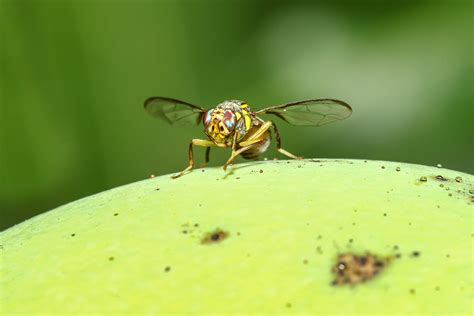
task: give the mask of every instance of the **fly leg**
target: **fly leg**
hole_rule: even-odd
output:
[[[194,165],[193,152],[193,145],[205,147],[207,147],[206,152],[206,163],[208,160],[210,147],[213,147],[217,145],[211,141],[207,140],[196,139],[192,139],[192,140],[189,145],[188,154],[188,165],[184,170],[177,174],[172,176],[173,179],[175,179],[182,176],[187,172],[192,169]]]
[[[205,165],[207,165],[208,164],[210,159],[209,160],[210,155],[210,151],[211,147],[207,147],[206,149],[205,158]]]
[[[277,151],[290,158],[300,160],[304,158],[300,156],[297,156],[289,152],[282,148],[281,147],[281,141],[279,133],[277,128],[275,124],[272,121],[272,125],[274,130],[276,142]]]
[[[271,121],[266,121],[257,131],[246,140],[238,144],[241,146],[245,146],[255,142],[254,141],[254,140],[260,138],[272,125],[275,135],[277,151],[290,158],[295,159],[303,159],[303,157],[300,157],[293,154],[289,152],[282,148],[281,147],[281,141],[279,133],[277,128],[275,124]]]
[[[257,142],[261,141],[261,139],[257,139],[254,143],[240,148],[238,150],[232,151],[232,154],[224,165],[223,168],[225,172],[228,166],[228,165],[232,164],[236,157],[245,151],[250,149],[250,148],[254,147]]]
[[[224,171],[226,171],[227,167],[234,162],[235,158],[243,152],[253,147],[255,143],[259,142],[261,140],[259,139],[252,142],[251,142],[245,146],[241,146],[241,145],[241,143],[237,144],[237,133],[235,133],[233,138],[232,147],[232,151],[231,155],[223,167]],[[240,147],[241,148],[237,149],[237,145],[239,145]]]
[[[236,157],[245,151],[255,146],[258,146],[258,143],[265,140],[265,139],[261,137],[263,136],[265,132],[269,129],[270,125],[271,127],[273,122],[267,121],[253,134],[247,139],[246,140],[239,143],[238,142],[239,149],[235,149],[237,147],[234,142],[232,153],[231,156],[224,165],[222,169],[226,170],[228,165],[233,163]]]
[[[205,156],[205,162],[200,165],[200,168],[202,168],[206,167],[209,162],[210,152],[211,147],[207,147],[206,149]]]

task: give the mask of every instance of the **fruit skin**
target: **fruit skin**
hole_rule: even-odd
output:
[[[371,313],[470,314],[473,310],[473,201],[474,177],[457,171],[417,165],[379,161],[310,159],[302,161],[266,161],[235,165],[227,174],[220,168],[199,169],[174,181],[168,175],[152,178],[97,194],[62,206],[26,221],[0,233],[1,266],[0,266],[1,313],[101,313],[242,312]],[[348,252],[363,254],[368,251],[376,255],[395,258],[374,278],[356,285],[331,286],[334,276],[331,271],[338,254]],[[226,232],[226,236],[214,242],[202,242],[216,231]],[[441,174],[447,181],[435,179]],[[425,175],[427,182],[418,180]]]

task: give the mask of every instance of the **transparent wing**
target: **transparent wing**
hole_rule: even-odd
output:
[[[195,105],[182,101],[170,98],[160,97],[151,97],[146,100],[144,104],[144,108],[151,116],[162,119],[171,124],[182,125],[198,125],[200,122],[205,109]]]
[[[311,100],[306,100],[287,103],[266,108],[255,112],[256,115],[267,114],[273,114],[285,121],[293,125],[306,126],[320,126],[344,119],[350,116],[352,112],[351,106],[342,101],[334,99],[315,99]]]

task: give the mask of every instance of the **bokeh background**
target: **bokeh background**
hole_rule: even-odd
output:
[[[110,1],[106,0],[60,1],[0,0],[1,63],[0,136],[0,230],[67,202],[111,188],[146,178],[151,174],[161,175],[176,172],[186,166],[188,141],[192,138],[203,137],[201,127],[172,127],[147,115],[141,106],[147,97],[157,95],[178,98],[210,108],[225,99],[244,99],[255,109],[298,99],[329,97],[342,99],[353,105],[354,113],[350,119],[320,128],[290,126],[277,119],[285,149],[307,157],[376,159],[442,166],[473,174],[474,169],[473,144],[473,14],[471,1],[145,1]],[[211,154],[211,165],[222,165],[229,153],[224,150],[213,150]],[[202,162],[204,150],[196,149],[197,162]],[[269,158],[280,157],[273,149],[264,155]]]

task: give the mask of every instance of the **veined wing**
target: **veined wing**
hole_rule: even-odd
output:
[[[161,97],[151,97],[146,100],[144,104],[144,108],[151,116],[162,119],[171,124],[182,125],[197,125],[200,123],[203,113],[206,110],[201,107],[182,101],[176,99]]]
[[[309,100],[297,101],[269,107],[255,112],[256,115],[267,114],[273,114],[293,125],[306,126],[320,126],[344,119],[350,116],[352,112],[352,109],[350,105],[342,101],[334,99],[313,99]]]

